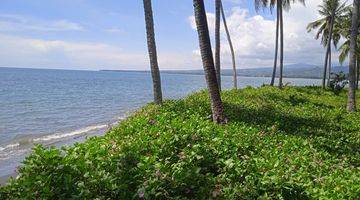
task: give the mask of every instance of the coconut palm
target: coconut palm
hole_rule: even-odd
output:
[[[227,38],[229,45],[232,57],[233,73],[233,85],[234,89],[237,89],[237,71],[236,66],[235,53],[232,42],[229,30],[227,24],[226,17],[224,11],[222,3],[221,5],[221,11],[224,27],[226,32]]]
[[[354,0],[353,4],[351,33],[350,36],[350,44],[349,73],[349,83],[348,98],[347,109],[350,113],[356,111],[356,90],[355,86],[356,76],[356,65],[355,67],[356,61],[356,49],[358,33],[359,23],[358,25],[359,15],[359,8],[360,0]]]
[[[283,81],[284,53],[284,35],[283,10],[288,11],[290,8],[291,3],[299,2],[305,4],[305,0],[254,0],[255,2],[255,7],[257,10],[262,7],[270,7],[271,11],[276,5],[277,18],[276,33],[275,58],[274,59],[273,73],[272,78],[271,85],[275,85],[274,84],[276,73],[277,62],[278,52],[278,42],[280,39],[280,69],[279,82],[279,86],[281,89],[283,85]]]
[[[340,38],[339,32],[333,30],[340,30],[335,27],[341,24],[340,20],[346,11],[347,7],[345,3],[341,3],[340,0],[323,0],[323,4],[318,7],[320,8],[318,11],[322,18],[310,23],[307,27],[308,32],[309,32],[315,29],[318,29],[316,34],[315,39],[319,39],[321,35],[321,44],[323,44],[326,49],[324,65],[323,76],[322,87],[325,88],[326,79],[328,78],[328,84],[330,79],[331,69],[331,45],[332,41],[335,46],[336,46]]]
[[[350,40],[346,40],[339,48],[340,53],[339,56],[339,63],[342,64],[343,64],[346,59],[349,55],[350,49]],[[359,87],[360,69],[360,40],[358,37],[357,41],[356,52],[356,88],[358,91]]]
[[[146,27],[147,39],[148,52],[149,54],[151,71],[153,84],[154,102],[156,104],[162,104],[162,96],[161,81],[159,67],[158,68],[157,54],[155,38],[154,27],[153,16],[152,9],[151,0],[143,0]]]
[[[352,15],[351,9],[347,10],[347,14],[343,16],[341,20],[341,24],[339,27],[339,32],[344,39],[345,39],[344,43],[340,46],[338,50],[340,51],[339,58],[339,64],[343,64],[346,59],[349,55],[350,47],[350,45],[351,23]],[[359,87],[360,67],[360,38],[357,39],[356,60],[356,71],[357,69],[356,78],[356,89],[360,88]]]
[[[340,26],[335,26],[336,30],[345,40],[344,43],[337,49],[340,51],[339,58],[339,63],[342,64],[343,64],[347,57],[348,57],[350,49],[350,41],[351,29],[352,11],[349,6],[349,8],[345,15],[341,16],[341,18],[342,19],[338,20],[342,22],[338,25]]]
[[[205,75],[206,80],[209,93],[212,113],[212,117],[214,122],[222,124],[222,123],[226,123],[226,118],[223,112],[223,107],[216,75],[211,45],[205,8],[203,0],[193,0],[194,10],[195,19],[198,33],[200,50],[204,69]]]
[[[273,86],[274,86],[275,82],[276,72],[278,58],[278,54],[279,38],[279,29],[280,23],[279,16],[280,12],[279,3],[277,3],[277,7],[276,12],[277,15],[276,20],[276,31],[275,48],[275,53],[273,69],[271,82],[270,85]]]
[[[346,59],[349,55],[350,49],[350,40],[346,40],[339,48],[340,53],[339,56],[339,63],[342,64],[343,64]],[[360,44],[360,40],[358,37],[357,41],[356,54],[356,84],[355,82],[357,91],[359,87],[360,67],[360,48],[359,50]]]
[[[279,20],[280,32],[280,69],[279,84],[279,88],[282,88],[283,84],[283,69],[284,51],[284,34],[283,17],[283,2],[287,2],[282,0],[277,0],[278,4],[279,4],[278,9],[279,7],[279,16],[277,16],[281,19]]]
[[[215,0],[215,67],[218,85],[219,85],[219,89],[221,92],[221,68],[220,53],[221,49],[220,38],[220,21],[221,15],[220,17],[221,9],[221,0]]]

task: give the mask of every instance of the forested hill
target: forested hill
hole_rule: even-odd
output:
[[[284,76],[290,78],[321,78],[323,73],[323,67],[321,66],[306,64],[293,64],[284,66]],[[260,77],[271,77],[272,73],[272,67],[263,67],[265,68],[242,69],[238,69],[237,72],[239,76]],[[203,70],[165,70],[161,72],[167,73],[186,74],[196,74],[203,75]],[[331,71],[337,73],[341,71],[348,73],[348,67],[344,65],[345,66],[334,66]],[[232,75],[232,69],[223,69],[222,72],[223,75],[230,76]],[[279,74],[279,70],[277,70],[277,75]],[[238,67],[241,68],[241,66]]]

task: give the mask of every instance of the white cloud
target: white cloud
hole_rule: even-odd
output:
[[[62,19],[60,20],[42,20],[25,16],[20,15],[16,15],[2,14],[4,15],[0,15],[0,31],[4,32],[23,31],[43,31],[47,32],[64,31],[81,31],[85,29],[80,25],[79,24]]]
[[[0,34],[0,66],[13,67],[34,67],[39,68],[88,69],[98,70],[99,69],[148,69],[149,64],[147,51],[134,53],[126,51],[116,46],[103,43],[70,42],[59,40],[52,40],[30,39],[14,36]],[[190,51],[188,55],[182,54],[163,52],[159,52],[159,64],[162,69],[175,69],[184,68],[185,65],[189,68],[193,67],[195,57]]]
[[[125,31],[124,30],[117,27],[113,27],[111,28],[105,29],[105,32],[112,33],[125,33]]]
[[[125,53],[122,49],[110,45],[99,43],[83,43],[69,42],[58,40],[51,40],[51,41],[35,39],[28,39],[5,35],[0,35],[0,58],[1,56],[0,65],[3,66],[31,67],[48,68],[50,67],[55,68],[68,68],[70,69],[75,67],[85,69],[104,69],[108,68],[115,69],[121,68],[122,64],[128,64],[129,69],[137,64],[144,65],[144,55],[138,54]],[[135,59],[138,62],[134,62]]]
[[[234,3],[235,4],[239,4],[243,2],[245,0],[224,0],[224,2]]]
[[[118,69],[149,69],[149,63],[145,42],[142,50],[138,48],[136,52],[129,51],[124,45],[124,49],[114,44],[99,42],[80,42],[60,40],[53,40],[37,39],[12,35],[8,32],[12,31],[16,33],[23,31],[79,31],[84,29],[81,25],[64,20],[50,21],[44,21],[19,15],[0,15],[0,59],[0,66],[35,67],[45,68]],[[235,7],[226,11],[228,23],[236,53],[238,68],[250,68],[272,66],[273,62],[275,37],[275,21],[259,15],[252,16],[248,9]],[[289,12],[284,14],[285,26],[285,64],[306,63],[322,65],[324,58],[324,50],[319,41],[314,40],[314,34],[306,32],[306,25],[319,17],[317,12],[319,0],[307,0],[307,8],[300,4],[294,4]],[[160,69],[188,69],[201,68],[201,61],[198,49],[189,49],[179,52],[173,51],[169,52],[158,48],[158,56]],[[222,60],[224,68],[231,68],[230,52],[223,27],[222,28]],[[212,37],[214,35],[214,25],[215,17],[213,13],[207,13]],[[123,30],[115,26],[103,31],[110,33],[123,33]],[[189,20],[191,28],[196,29],[193,15]],[[337,53],[334,53],[333,58],[337,63]],[[199,43],[195,36],[191,42]],[[236,3],[244,0],[228,0]]]
[[[248,9],[242,9],[234,6],[228,14],[227,20],[236,53],[237,61],[240,68],[251,68],[268,66],[272,66],[273,62],[275,42],[275,30],[276,22],[271,19],[266,19],[260,15],[250,16]],[[320,43],[314,39],[314,33],[307,33],[306,29],[306,25],[319,17],[317,10],[320,2],[317,0],[308,0],[305,7],[301,4],[293,4],[289,12],[284,13],[284,18],[285,56],[284,60],[285,64],[298,63],[322,64],[324,55],[324,50]],[[222,29],[222,61],[225,68],[230,67],[231,62],[230,53],[223,26]],[[215,17],[213,13],[208,13],[208,18],[209,28],[211,31],[211,35],[213,35]],[[193,15],[189,19],[191,27],[194,29],[196,28]],[[337,52],[332,56],[337,64]],[[197,55],[199,51],[195,51]]]

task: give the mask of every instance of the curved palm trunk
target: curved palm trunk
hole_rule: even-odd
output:
[[[279,88],[282,88],[283,86],[283,70],[284,64],[283,66],[284,54],[284,35],[283,18],[283,11],[282,0],[279,0],[280,6],[279,12],[280,20],[280,71],[279,84]]]
[[[325,90],[326,86],[327,73],[328,65],[330,69],[331,62],[331,58],[329,58],[331,55],[331,44],[333,31],[335,15],[336,8],[334,6],[334,9],[332,11],[332,15],[330,21],[329,37],[327,43],[327,49],[325,59],[323,75],[322,86],[323,90],[324,88]],[[329,73],[330,75],[330,70]]]
[[[221,124],[227,121],[223,112],[222,102],[218,85],[217,80],[216,73],[214,65],[213,57],[209,33],[205,9],[203,0],[193,0],[194,10],[199,40],[199,43],[201,54],[207,85],[210,97],[211,108],[213,121]]]
[[[222,3],[220,0],[221,4],[221,11],[223,22],[227,36],[227,40],[228,40],[231,53],[232,57],[233,73],[233,85],[234,89],[237,89],[237,72],[236,65],[235,54],[231,38],[230,33],[228,29],[226,18],[223,7]]]
[[[217,80],[219,87],[220,92],[221,90],[221,69],[220,52],[221,45],[220,42],[220,16],[221,4],[221,0],[215,0],[215,40],[215,65]]]
[[[143,0],[145,16],[146,27],[147,39],[148,52],[149,54],[151,71],[153,83],[153,87],[154,99],[155,104],[162,104],[162,98],[161,81],[159,67],[158,68],[157,53],[156,46],[154,29],[153,16],[151,2],[151,0]]]
[[[270,85],[273,86],[274,86],[275,82],[276,74],[277,62],[278,58],[278,54],[279,38],[279,22],[280,24],[279,18],[280,18],[279,14],[280,8],[280,4],[278,0],[277,3],[277,9],[276,13],[277,11],[276,28],[276,33],[275,50],[274,64],[273,68],[272,77]]]
[[[354,0],[353,5],[352,25],[350,39],[350,49],[349,70],[349,87],[348,96],[347,109],[350,113],[356,111],[356,83],[355,85],[356,77],[356,65],[355,67],[356,59],[356,51],[358,31],[358,25],[359,5],[359,0]]]

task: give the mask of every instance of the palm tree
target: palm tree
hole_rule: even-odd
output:
[[[359,15],[359,8],[360,0],[354,0],[353,4],[352,19],[352,24],[350,38],[350,48],[349,69],[349,86],[348,97],[347,110],[350,112],[355,112],[356,110],[356,90],[355,86],[356,76],[356,65],[355,67],[356,59],[356,49],[358,32],[359,24],[358,25]]]
[[[279,88],[282,88],[283,86],[283,69],[284,51],[284,35],[283,18],[283,0],[277,0],[277,1],[280,6],[278,7],[279,9],[280,27],[280,69],[279,84]],[[285,0],[284,2],[286,2]]]
[[[349,55],[350,49],[350,41],[349,39],[345,41],[339,48],[340,53],[339,58],[339,63],[342,65],[346,59]],[[356,52],[356,72],[356,90],[360,89],[359,88],[360,69],[360,40],[358,37],[357,41]]]
[[[339,64],[343,64],[346,59],[349,55],[350,47],[351,24],[352,16],[352,11],[348,8],[347,14],[342,17],[341,20],[341,24],[339,27],[339,31],[341,35],[345,40],[344,42],[339,48],[340,53],[339,58]],[[360,69],[360,38],[357,39],[356,54],[356,71],[357,69],[356,78],[356,89],[360,88],[359,87]]]
[[[280,22],[279,18],[280,12],[280,5],[281,4],[277,3],[277,7],[276,11],[277,15],[276,20],[276,31],[275,48],[275,53],[273,69],[271,82],[270,85],[273,86],[274,86],[275,82],[276,72],[278,56],[279,37],[279,30]]]
[[[203,0],[193,0],[194,10],[195,19],[198,33],[200,50],[206,79],[208,89],[210,97],[211,108],[213,121],[220,124],[226,123],[227,120],[223,112],[223,107],[216,75],[210,39],[206,14],[205,8]]]
[[[219,89],[221,92],[221,69],[220,52],[221,45],[220,42],[220,21],[221,4],[221,0],[215,0],[215,40],[215,67],[218,85],[219,85]]]
[[[229,30],[227,24],[226,18],[223,7],[222,2],[221,3],[221,12],[224,26],[227,36],[227,40],[228,40],[231,53],[232,57],[233,73],[233,85],[234,89],[237,89],[237,72],[236,65],[235,54],[231,38]]]
[[[162,104],[162,96],[161,81],[159,67],[158,68],[157,54],[155,38],[154,27],[153,16],[152,9],[151,0],[143,0],[146,27],[147,39],[148,52],[149,54],[151,71],[153,83],[153,87],[154,99],[155,104]]]
[[[275,56],[273,72],[271,85],[273,85],[275,80],[277,63],[278,51],[278,39],[280,36],[280,68],[279,83],[279,87],[282,88],[283,84],[283,73],[284,63],[283,65],[284,57],[284,33],[283,12],[284,8],[287,12],[290,8],[291,3],[299,2],[305,4],[305,0],[254,0],[255,2],[255,7],[257,10],[261,7],[267,7],[269,6],[271,10],[273,9],[276,4],[277,10],[277,21],[276,30],[277,34],[276,35]],[[280,30],[280,34],[279,36],[279,32]]]
[[[323,18],[317,20],[309,24],[307,27],[308,32],[309,32],[315,29],[318,29],[315,39],[319,39],[322,34],[321,42],[326,48],[323,75],[322,86],[325,90],[326,80],[328,78],[328,84],[330,80],[331,68],[331,41],[336,46],[340,38],[339,33],[333,29],[340,30],[333,26],[339,26],[341,22],[339,20],[343,15],[347,9],[346,3],[341,3],[340,0],[323,0],[323,4],[318,7],[320,8],[318,11]],[[327,76],[328,73],[328,77]]]

